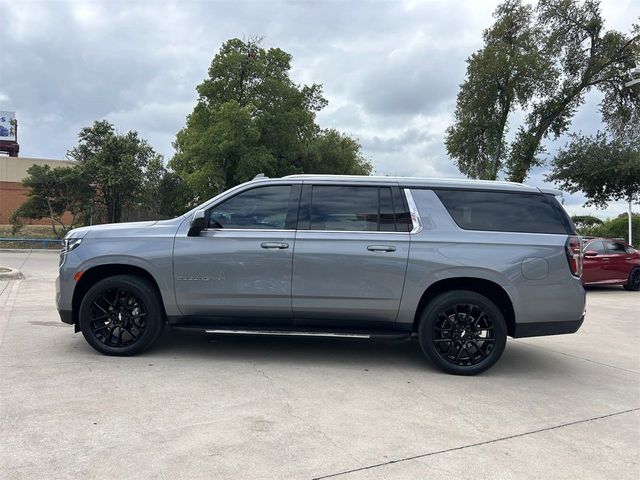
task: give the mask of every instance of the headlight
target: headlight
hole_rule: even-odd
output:
[[[78,247],[81,244],[82,240],[81,238],[64,238],[60,254],[59,267],[63,265],[67,253],[72,251]]]
[[[74,250],[76,248],[81,244],[82,240],[81,238],[66,238],[63,240],[62,253],[67,253]]]

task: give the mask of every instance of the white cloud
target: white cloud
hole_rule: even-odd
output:
[[[135,129],[168,159],[173,153],[171,144],[197,99],[195,87],[204,79],[211,61],[223,41],[233,37],[265,36],[265,47],[278,46],[293,55],[292,76],[297,83],[322,83],[329,106],[317,116],[321,126],[342,129],[360,139],[366,156],[374,162],[377,173],[434,176],[461,176],[446,154],[443,144],[444,131],[451,121],[458,86],[464,78],[466,58],[481,45],[482,30],[490,25],[497,1],[434,0],[430,1],[349,2],[231,1],[208,2],[194,1],[26,1],[0,0],[4,36],[0,61],[0,109],[16,110],[23,155],[61,158],[76,142],[79,129],[102,117],[114,122],[119,130]],[[608,26],[626,32],[637,13],[634,0],[604,0],[601,7]],[[591,94],[574,119],[573,129],[592,133],[599,127],[598,94]],[[582,196],[568,196],[565,203],[570,211],[580,211]],[[530,183],[543,184],[542,170],[533,173]],[[618,213],[624,205],[612,205],[605,214]],[[552,150],[566,140],[560,139],[549,146]]]

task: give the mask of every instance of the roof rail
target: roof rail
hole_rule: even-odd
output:
[[[270,178],[263,173],[258,173],[252,180],[252,181],[261,179]]]

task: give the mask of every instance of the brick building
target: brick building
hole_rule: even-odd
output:
[[[25,194],[28,193],[28,188],[23,187],[21,182],[27,175],[27,169],[35,164],[40,165],[47,165],[53,168],[72,165],[75,163],[67,160],[41,159],[21,157],[0,156],[0,225],[5,225],[10,223],[10,215],[16,209],[26,200]],[[25,221],[25,223],[36,224],[50,224],[48,219],[44,218],[41,220]]]

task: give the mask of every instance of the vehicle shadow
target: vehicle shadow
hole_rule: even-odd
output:
[[[214,360],[218,362],[272,364],[370,369],[398,368],[409,371],[417,371],[441,374],[424,355],[416,339],[358,339],[252,336],[212,335],[168,329],[148,353],[153,356],[200,360]],[[556,374],[563,369],[564,362],[571,371],[570,358],[508,340],[505,352],[496,365],[486,372],[482,376],[519,377],[526,373],[536,373],[540,375]]]

